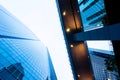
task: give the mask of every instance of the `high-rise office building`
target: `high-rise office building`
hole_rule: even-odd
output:
[[[61,23],[65,39],[69,56],[70,58],[72,69],[74,77],[75,80],[119,80],[118,73],[120,74],[120,66],[119,62],[120,58],[119,51],[120,53],[120,38],[118,34],[120,34],[119,30],[120,30],[119,25],[120,27],[120,18],[118,13],[117,12],[118,6],[117,1],[109,0],[111,1],[105,0],[56,0],[57,5]],[[114,71],[109,72],[110,70],[114,64],[117,64],[118,70],[118,72]],[[113,59],[114,56],[116,58],[112,61],[116,60],[116,63],[112,63],[112,65],[109,65],[109,60]],[[97,47],[91,48],[88,44],[91,42]],[[106,48],[105,44],[108,43],[107,46],[109,46],[110,49]],[[100,48],[98,48],[99,45]],[[106,62],[107,64],[104,63]]]
[[[112,80],[117,80],[118,72],[113,71],[109,71],[106,66],[108,65],[106,64],[110,65],[108,64],[112,64],[113,66],[112,62],[110,63],[109,61],[107,64],[108,59],[110,61],[109,59],[113,59],[114,57],[114,55],[112,55],[111,56],[110,51],[97,49],[95,50],[96,49],[91,49],[88,47],[90,58],[93,70],[94,74],[95,80],[107,80],[109,78]],[[112,52],[111,52],[112,54],[114,53]]]
[[[52,62],[47,48],[32,32],[13,15],[4,8],[1,5],[0,7],[0,80],[57,80],[57,79]]]
[[[103,27],[103,19],[105,18],[106,14],[104,3],[104,0],[78,0],[79,7],[82,19],[83,24],[84,22],[83,27],[85,31],[88,30],[86,31],[99,28]]]

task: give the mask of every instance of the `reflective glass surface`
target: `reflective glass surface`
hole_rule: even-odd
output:
[[[15,37],[27,38],[36,39],[35,35],[23,24],[19,21],[18,21],[16,17],[14,16],[4,8],[0,5],[0,35],[8,36]]]
[[[48,59],[47,55],[48,57],[47,48],[39,41],[30,41],[24,40],[8,39],[0,39],[0,58],[1,56],[0,61],[1,61],[0,64],[1,70],[4,67],[8,66],[12,64],[19,63],[17,62],[21,63],[24,69],[24,80],[34,80],[32,79],[37,80],[37,79],[44,80],[48,75],[49,77],[49,70]]]
[[[104,4],[104,0],[78,0],[80,12],[83,24],[84,31],[87,31],[100,28],[104,26],[106,24],[105,21],[106,17],[106,13]]]
[[[105,40],[98,41],[96,40],[94,41],[87,41],[88,50],[92,66],[94,74],[95,80],[109,80],[107,79],[114,80],[118,80],[118,70],[116,64],[115,58],[115,54],[114,54],[112,45],[111,41]]]
[[[54,70],[51,60],[48,49],[47,48],[40,40],[38,40],[36,36],[23,24],[1,6],[0,7],[0,79],[5,80],[41,80],[51,80],[51,79],[55,80],[57,79]],[[20,65],[17,65],[18,64]],[[7,76],[9,77],[6,77]]]

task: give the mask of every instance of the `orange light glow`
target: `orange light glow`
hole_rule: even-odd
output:
[[[71,44],[70,46],[71,48],[75,46]]]
[[[79,77],[77,78],[80,78],[80,74],[76,75]]]
[[[67,27],[66,32],[70,32],[70,28],[68,28]]]
[[[63,11],[62,15],[65,16],[66,15],[66,11]]]

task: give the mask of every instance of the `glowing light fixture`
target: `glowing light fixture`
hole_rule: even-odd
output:
[[[66,32],[70,32],[70,28],[68,28],[67,27]]]
[[[62,15],[65,16],[66,15],[66,11],[63,11]]]
[[[79,77],[77,78],[80,78],[80,74],[76,75]]]
[[[72,43],[70,46],[71,48],[75,46],[73,45]]]

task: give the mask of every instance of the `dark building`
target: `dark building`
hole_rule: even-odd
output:
[[[119,65],[120,57],[119,51],[120,53],[120,36],[117,34],[120,34],[119,29],[120,31],[120,18],[118,10],[119,5],[118,3],[120,2],[111,0],[110,1],[106,0],[56,0],[57,5],[60,19],[67,47],[68,52],[70,59],[71,64],[74,77],[75,80],[107,80],[105,79],[112,80],[116,80],[119,78],[117,77],[108,75],[108,74],[105,69],[107,69],[106,68],[104,63],[105,59],[110,58],[112,57],[110,56],[114,56],[117,63],[118,68],[118,72],[120,73],[120,63]],[[100,50],[96,49],[97,48],[91,50],[88,45],[87,41],[104,41],[102,40],[109,41],[110,41],[110,47],[113,46],[113,50],[111,54],[111,51]],[[105,70],[104,73],[102,72],[100,67],[97,66],[100,66]],[[100,63],[96,66],[98,67],[95,66],[98,62]],[[115,74],[119,74],[118,73],[115,72]],[[105,47],[104,45],[103,48]]]
[[[9,12],[4,8],[1,5],[0,7],[0,71],[0,79],[3,80],[57,80],[57,79],[52,62],[50,57],[49,52],[47,48],[30,30]],[[8,76],[11,75],[10,77]],[[12,72],[12,76],[11,74]]]

